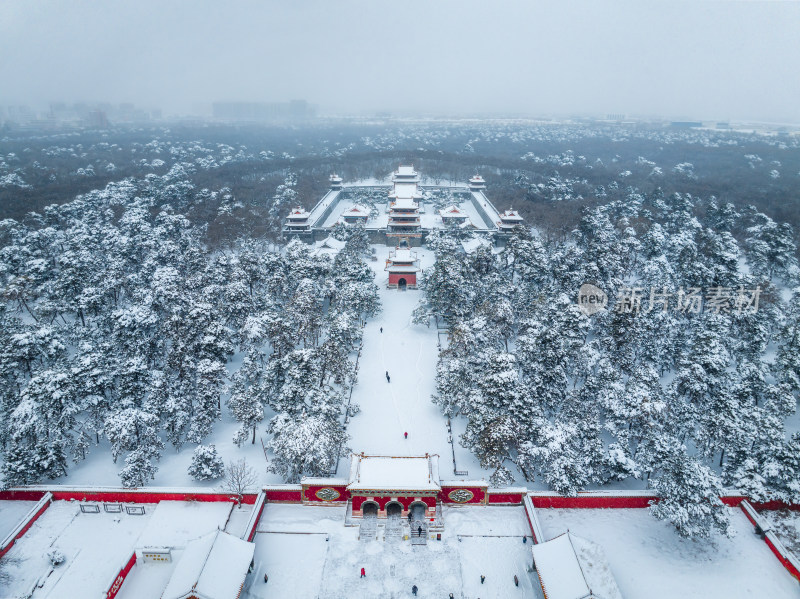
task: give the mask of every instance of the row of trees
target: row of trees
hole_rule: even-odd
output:
[[[340,421],[344,395],[355,377],[349,355],[360,339],[360,319],[379,310],[376,288],[364,260],[367,240],[355,235],[338,256],[317,255],[299,241],[277,248],[248,239],[223,250],[210,250],[203,241],[203,231],[163,201],[171,193],[179,205],[191,204],[192,185],[166,177],[162,180],[124,181],[26,217],[26,225],[10,220],[0,222],[0,273],[3,295],[0,305],[0,430],[3,484],[22,484],[67,475],[70,461],[82,461],[96,444],[107,441],[113,461],[125,460],[120,475],[123,484],[138,487],[154,477],[157,462],[167,443],[177,449],[207,440],[226,403],[241,426],[236,442],[253,440],[256,427],[266,418],[275,456],[271,467],[291,479],[308,469],[317,472],[329,467],[346,439]],[[313,461],[302,462],[297,443],[309,442]],[[230,377],[227,364],[235,356],[242,364]],[[290,180],[275,195],[287,197]]]
[[[432,237],[428,244],[436,251],[436,263],[423,277],[424,300],[415,313],[420,322],[434,316],[450,323],[450,342],[439,356],[436,400],[448,416],[463,415],[469,422],[460,442],[476,454],[496,485],[511,483],[515,471],[527,480],[541,479],[558,492],[571,496],[587,486],[634,478],[643,479],[662,499],[652,508],[656,516],[670,520],[687,536],[728,529],[728,521],[718,495],[727,484],[756,499],[800,500],[800,435],[786,436],[785,420],[795,412],[800,380],[799,352],[800,290],[779,289],[774,283],[799,283],[792,230],[751,209],[739,214],[731,205],[679,195],[636,196],[586,212],[577,229],[563,242],[546,242],[520,229],[497,254],[486,245],[467,255],[450,233]],[[592,283],[609,294],[608,309],[590,316],[578,309],[578,289],[585,283]],[[691,293],[712,296],[698,311],[684,300]],[[641,288],[642,301],[633,301],[625,286]],[[752,301],[760,288],[758,307]]]

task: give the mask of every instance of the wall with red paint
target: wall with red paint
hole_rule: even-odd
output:
[[[415,273],[402,274],[390,273],[389,276],[389,285],[398,285],[400,277],[406,280],[407,285],[417,285],[416,277]]]
[[[295,488],[276,489],[266,488],[265,492],[268,501],[273,502],[302,503],[302,489],[299,485]]]
[[[488,499],[487,503],[491,505],[494,504],[518,505],[522,503],[524,494],[520,493],[509,494],[499,493],[489,493]]]
[[[346,485],[312,485],[303,488],[303,499],[306,501],[320,503],[333,503],[346,502],[349,498],[349,494]],[[322,500],[316,496],[317,491],[324,488],[331,488],[335,490],[339,493],[339,497],[333,500]]]
[[[106,599],[113,599],[118,593],[127,576],[132,568],[136,561],[135,551],[126,565],[121,570],[118,576],[117,576],[106,594]]]
[[[28,519],[25,523],[19,530],[4,546],[0,547],[0,559],[12,548],[16,541],[22,537],[31,527],[42,514],[48,509],[51,504],[50,499],[37,508],[36,511],[29,515]],[[42,501],[44,494],[37,500],[38,501]]]
[[[452,484],[442,484],[442,490],[439,497],[442,503],[455,504],[475,504],[484,503],[487,497],[487,488],[473,485],[460,485],[450,483]],[[463,502],[458,502],[450,499],[449,494],[459,489],[463,489],[472,492],[473,496],[469,501]]]
[[[530,493],[529,495],[536,508],[570,508],[577,509],[626,508],[649,508],[650,502],[658,499],[653,495],[649,494],[641,495],[624,495],[620,496],[579,494],[575,497],[566,497],[553,494],[544,494]]]
[[[43,490],[12,489],[10,490],[0,491],[0,500],[10,500],[33,501],[39,501],[44,496],[47,491]]]
[[[52,492],[54,500],[67,500],[109,502],[142,503],[157,503],[161,501],[183,501],[218,502],[237,501],[239,497],[234,494],[214,493],[160,492],[156,490],[105,490],[101,491],[83,490],[60,490],[56,488]],[[256,494],[244,494],[241,503],[251,505],[255,502]]]

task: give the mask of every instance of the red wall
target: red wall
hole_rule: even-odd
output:
[[[443,503],[458,504],[475,504],[484,502],[486,495],[486,487],[481,487],[453,485],[454,486],[442,486],[440,498]],[[465,489],[473,493],[473,497],[469,501],[463,502],[455,502],[449,498],[449,494],[453,491],[459,489]],[[521,502],[521,499],[517,502]]]
[[[403,277],[406,281],[407,285],[416,285],[416,273],[405,274],[389,273],[389,285],[398,285],[399,279]]]
[[[502,494],[494,493],[489,493],[488,504],[512,504],[517,505],[522,503],[523,499],[523,493]]]
[[[51,490],[54,500],[69,500],[109,502],[144,503],[157,503],[161,501],[185,501],[214,502],[237,501],[238,497],[234,494],[213,493],[160,492],[155,490],[151,491],[128,491],[123,489],[110,491],[58,490]],[[242,504],[254,504],[257,496],[256,494],[244,494]]]
[[[33,501],[38,501],[45,495],[46,491],[40,490],[7,490],[5,491],[0,491],[0,500],[10,500]]]
[[[0,558],[2,558],[13,546],[16,540],[22,537],[31,527],[38,518],[48,509],[52,502],[48,501],[41,506],[33,515],[8,544],[0,549]]]
[[[268,501],[277,502],[285,502],[302,503],[302,491],[299,487],[298,489],[282,490],[266,490],[265,493]]]
[[[313,485],[304,489],[304,498],[306,501],[322,503],[331,503],[346,502],[349,497],[347,489],[345,485]],[[331,488],[335,490],[339,493],[339,497],[336,499],[328,501],[322,500],[316,496],[316,492],[323,488]]]
[[[769,538],[770,537],[765,537],[765,541],[773,553],[781,563],[789,572],[793,576],[800,581],[800,573],[791,563],[786,557],[781,554]]]
[[[644,508],[649,507],[651,501],[657,499],[652,496],[587,496],[567,497],[551,495],[547,495],[537,496],[532,493],[531,498],[536,508],[583,508],[587,509],[606,508]]]
[[[107,591],[106,598],[108,599],[112,599],[116,596],[129,573],[136,561],[135,551],[126,565],[122,569],[109,590]]]

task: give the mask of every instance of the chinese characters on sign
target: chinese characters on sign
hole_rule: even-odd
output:
[[[641,287],[625,287],[620,290],[613,310],[618,313],[646,314],[655,311],[666,312],[670,309],[684,313],[698,313],[703,312],[720,314],[729,313],[741,314],[746,311],[757,312],[761,291],[759,285],[754,289],[739,288],[717,287],[708,288],[705,292],[699,287],[680,288],[675,292],[669,292],[665,289],[658,291],[653,288],[646,290]]]

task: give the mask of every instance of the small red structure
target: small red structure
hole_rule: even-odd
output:
[[[388,287],[402,289],[408,288],[417,289],[417,274],[420,270],[417,254],[409,249],[401,248],[396,248],[389,256],[387,260],[385,269],[389,274],[389,280]]]

